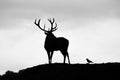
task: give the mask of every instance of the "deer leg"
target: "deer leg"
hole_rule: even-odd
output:
[[[50,51],[47,51],[48,56],[48,60],[49,64],[51,64],[50,57]]]
[[[64,65],[65,64],[66,56],[65,51],[61,50],[60,50],[64,58],[63,61]]]
[[[70,61],[68,52],[67,51],[68,62],[70,65]]]
[[[52,60],[53,52],[52,50],[50,58],[50,62],[52,63]]]
[[[66,56],[65,54],[64,57],[64,63],[65,65]]]

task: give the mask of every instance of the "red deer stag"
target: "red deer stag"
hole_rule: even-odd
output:
[[[60,50],[64,58],[64,64],[67,56],[68,60],[69,65],[70,63],[69,55],[67,49],[68,51],[69,41],[63,37],[56,37],[52,32],[56,31],[57,29],[57,22],[56,24],[54,17],[52,20],[51,18],[47,20],[49,21],[51,25],[51,29],[49,30],[50,29],[46,30],[45,29],[45,25],[44,23],[44,28],[41,27],[40,24],[41,19],[37,20],[39,21],[37,23],[35,19],[35,23],[34,21],[35,25],[37,25],[39,28],[40,30],[41,28],[42,32],[43,30],[46,36],[45,42],[44,45],[45,50],[47,51],[48,59],[49,65],[50,63],[51,65],[52,61],[53,52],[56,51]]]

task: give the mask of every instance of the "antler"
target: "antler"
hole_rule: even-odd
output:
[[[52,32],[57,30],[57,22],[56,24],[54,17],[53,19],[49,18],[48,20],[51,24],[51,30],[49,31],[53,31]],[[53,28],[53,24],[55,23],[55,26]]]
[[[44,23],[44,27],[43,30],[40,26],[40,23],[41,19],[38,20],[38,23],[35,22],[37,21],[36,18],[34,24],[38,26],[41,30],[47,32],[47,30],[45,30],[45,25]]]

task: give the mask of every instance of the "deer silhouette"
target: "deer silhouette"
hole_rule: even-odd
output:
[[[46,27],[44,23],[44,28],[41,27],[40,24],[41,19],[39,19],[37,23],[36,21],[37,21],[36,19],[34,23],[35,23],[35,26],[36,24],[39,28],[40,30],[41,28],[42,32],[43,30],[46,36],[45,42],[44,45],[45,50],[47,51],[48,59],[49,64],[53,63],[52,62],[52,58],[54,51],[58,51],[59,50],[62,54],[64,58],[63,62],[65,63],[66,57],[68,58],[68,62],[70,65],[70,61],[69,56],[67,49],[68,51],[69,42],[66,38],[62,37],[57,37],[52,33],[58,29],[57,26],[57,22],[56,24],[54,17],[52,20],[51,18],[47,20],[49,21],[51,25],[51,29],[45,30],[45,26]]]

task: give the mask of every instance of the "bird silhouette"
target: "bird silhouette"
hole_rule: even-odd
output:
[[[92,61],[87,58],[86,57],[87,64],[93,63],[93,61]]]

